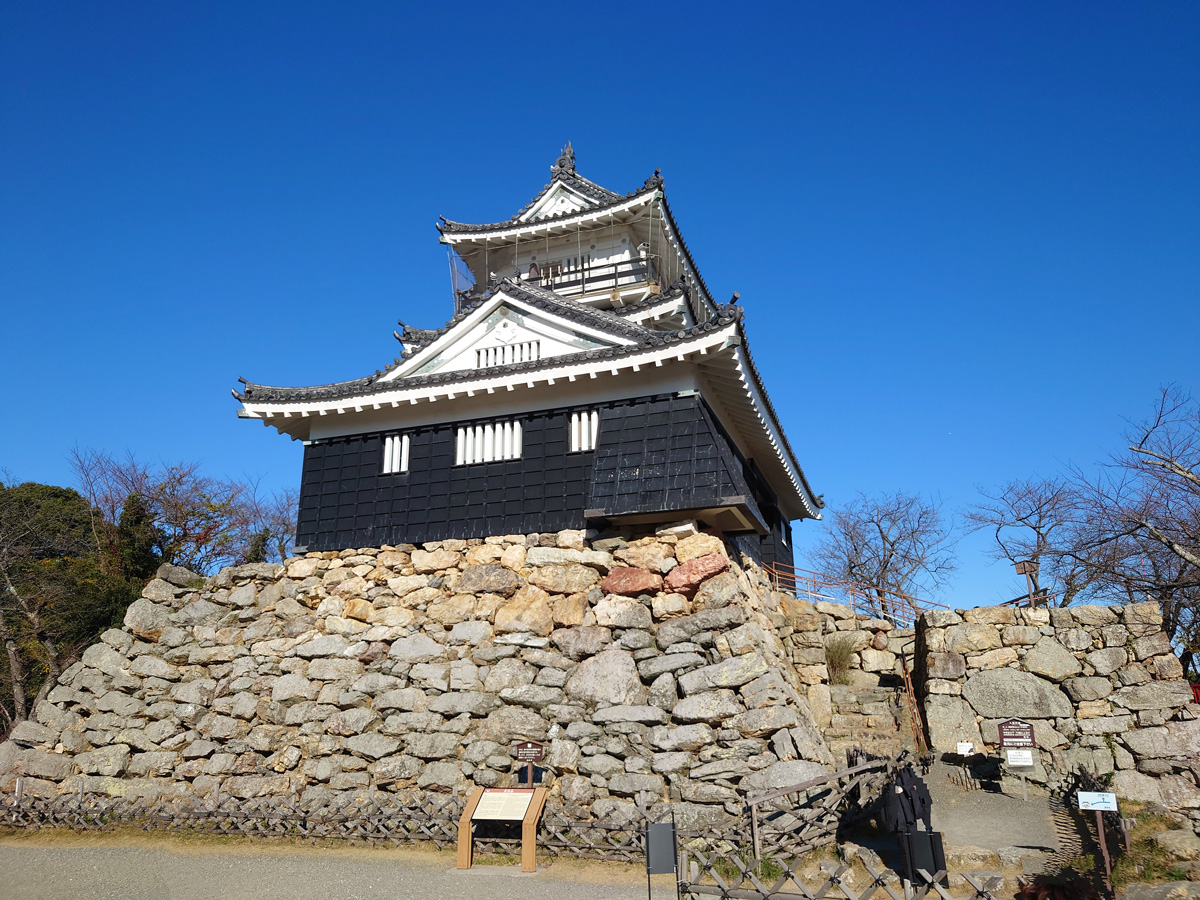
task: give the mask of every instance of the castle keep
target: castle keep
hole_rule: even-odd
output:
[[[438,228],[455,264],[455,310],[445,326],[432,330],[402,326],[400,357],[372,375],[345,382],[307,387],[273,387],[247,382],[239,394],[241,417],[256,419],[305,444],[297,548],[317,551],[620,525],[644,527],[689,518],[728,537],[756,561],[792,563],[790,521],[818,517],[820,506],[795,457],[750,355],[741,306],[714,301],[680,234],[657,172],[629,195],[614,194],[578,174],[569,144],[552,168],[552,180],[522,211],[502,223],[466,224],[443,219]]]

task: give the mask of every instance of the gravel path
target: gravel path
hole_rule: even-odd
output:
[[[454,855],[400,850],[340,850],[249,845],[196,846],[159,840],[144,843],[101,836],[41,835],[0,839],[0,896],[6,900],[52,900],[65,897],[104,900],[355,900],[426,898],[441,900],[562,900],[569,897],[590,900],[633,900],[646,897],[646,882],[638,867],[559,862],[525,876],[517,866],[477,866],[463,873],[454,868]],[[654,899],[663,900],[675,893],[669,876],[655,877]]]

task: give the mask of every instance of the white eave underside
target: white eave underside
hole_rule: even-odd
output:
[[[559,229],[569,230],[583,224],[607,219],[620,213],[629,212],[653,202],[662,196],[662,190],[658,189],[630,198],[622,203],[601,208],[586,209],[570,215],[559,218],[554,217],[526,222],[519,221],[487,231],[444,231],[440,239],[444,243],[478,243],[493,237],[509,237],[552,232]]]
[[[810,494],[753,379],[735,323],[727,327],[686,340],[613,359],[579,361],[517,373],[505,372],[493,377],[406,387],[402,379],[390,390],[357,397],[280,402],[244,403],[241,416],[258,419],[295,439],[303,438],[308,430],[303,420],[316,416],[343,415],[368,409],[397,408],[498,392],[509,392],[583,378],[594,379],[607,375],[688,361],[696,363],[707,387],[706,395],[744,454],[756,459],[765,475],[772,468],[792,485],[799,506],[780,495],[779,500],[787,518],[821,518],[816,502]]]

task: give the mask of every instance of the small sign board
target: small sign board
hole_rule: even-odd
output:
[[[961,756],[971,756],[974,752],[974,746],[972,742],[957,742],[957,754]]]
[[[1033,753],[1032,749],[1010,749],[1006,749],[1007,758],[1007,762],[1010,767],[1031,767],[1034,765],[1033,760]]]
[[[1115,793],[1109,792],[1082,792],[1078,792],[1078,808],[1082,811],[1118,811]]]
[[[1033,748],[1037,747],[1034,731],[1034,727],[1031,723],[1018,719],[1009,719],[998,724],[999,744],[1000,748]]]
[[[533,789],[485,789],[471,817],[471,821],[523,821],[533,796]]]
[[[516,744],[512,749],[512,754],[513,758],[520,762],[528,763],[533,762],[539,762],[544,758],[545,748],[544,744],[532,741],[527,741]]]

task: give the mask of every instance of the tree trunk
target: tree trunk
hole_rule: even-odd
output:
[[[14,712],[13,724],[19,723],[27,718],[25,691],[25,680],[20,658],[18,646],[1,614],[0,615],[0,641],[3,641],[8,658],[12,688]]]

